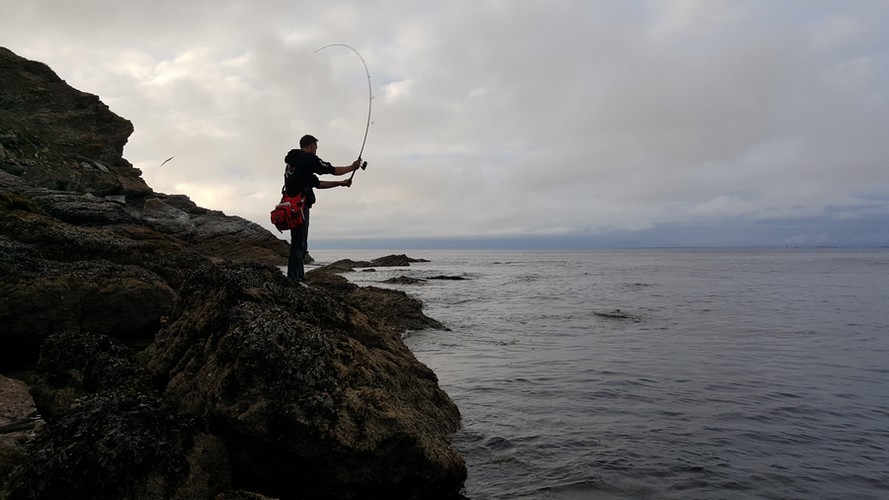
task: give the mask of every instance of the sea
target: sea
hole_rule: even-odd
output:
[[[465,496],[479,499],[889,499],[889,249],[640,249],[573,251],[416,250],[378,251],[312,250],[318,266],[341,259],[368,260],[397,252],[430,262],[344,274],[352,283],[400,289],[423,302],[425,313],[446,325],[448,329],[407,332],[404,339],[418,359],[436,372],[440,384],[462,411],[462,427],[453,437],[453,444],[468,466]],[[425,279],[414,285],[386,285],[385,279],[402,276]]]

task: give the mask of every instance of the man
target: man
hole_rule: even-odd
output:
[[[309,222],[309,210],[316,200],[313,188],[326,189],[342,186],[351,187],[351,179],[340,181],[321,181],[317,175],[328,174],[339,176],[351,173],[359,168],[361,164],[360,158],[348,166],[341,166],[335,167],[317,156],[318,140],[310,135],[305,135],[300,140],[300,148],[289,151],[285,157],[285,191],[288,196],[294,196],[301,192],[306,193],[306,205],[304,213],[304,223],[291,231],[291,245],[288,263],[287,277],[305,286],[304,257],[307,251],[307,245]]]

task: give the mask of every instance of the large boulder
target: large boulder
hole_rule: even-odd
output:
[[[440,498],[456,496],[467,474],[464,462],[448,443],[448,436],[460,426],[459,410],[437,384],[436,375],[416,359],[400,339],[400,331],[330,295],[317,283],[309,291],[290,282],[276,268],[259,265],[222,264],[205,267],[195,273],[181,292],[181,300],[171,320],[143,356],[167,400],[176,402],[185,412],[205,418],[229,446],[238,478],[249,486],[289,498],[340,497]]]

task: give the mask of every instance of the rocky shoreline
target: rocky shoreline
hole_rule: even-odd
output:
[[[26,60],[0,47],[0,326],[0,498],[460,498],[467,467],[448,441],[460,424],[460,414],[429,368],[418,361],[400,339],[403,331],[446,327],[423,314],[421,304],[401,291],[352,285],[332,267],[311,271],[308,289],[293,285],[281,274],[289,245],[255,223],[198,206],[185,196],[155,193],[121,154],[133,126],[109,110],[96,96],[73,89],[42,63]],[[385,256],[373,265],[402,265],[407,256]]]

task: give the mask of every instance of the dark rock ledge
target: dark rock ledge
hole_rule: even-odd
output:
[[[448,442],[460,423],[460,414],[429,368],[419,362],[400,340],[404,330],[443,327],[423,314],[419,302],[397,291],[357,286],[323,269],[310,274],[311,289],[293,286],[277,268],[285,264],[288,244],[252,222],[196,206],[186,196],[155,193],[121,154],[133,127],[93,96],[69,87],[45,65],[0,49],[0,371],[0,498],[256,499],[261,498],[459,498],[466,472],[464,462]],[[401,263],[401,255],[384,259]]]

